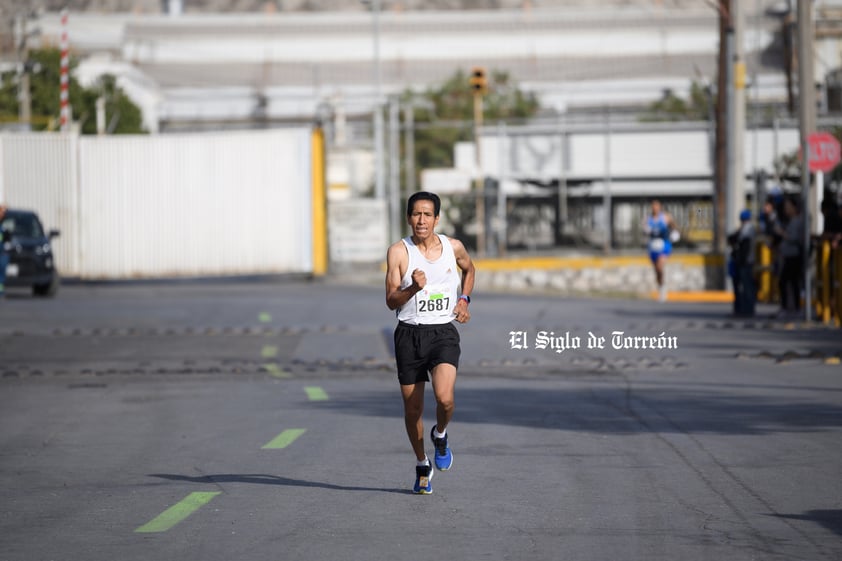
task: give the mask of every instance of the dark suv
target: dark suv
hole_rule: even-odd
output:
[[[40,296],[54,296],[59,286],[59,276],[54,262],[51,244],[51,239],[59,235],[59,230],[52,230],[46,234],[38,217],[33,211],[7,209],[0,226],[6,233],[6,250],[9,256],[9,261],[6,272],[6,286],[12,287],[31,286],[33,295]]]

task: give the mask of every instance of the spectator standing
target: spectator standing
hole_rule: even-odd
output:
[[[784,202],[784,213],[787,220],[786,225],[777,227],[777,232],[781,237],[780,253],[782,258],[781,281],[781,295],[782,309],[779,315],[794,317],[801,311],[801,294],[804,274],[805,258],[804,251],[805,239],[804,222],[799,202],[795,197],[787,197]]]
[[[740,215],[741,226],[729,236],[728,241],[732,248],[732,258],[734,266],[733,277],[734,297],[734,316],[745,317],[754,316],[756,299],[756,286],[754,278],[755,248],[756,231],[751,219],[751,211],[743,210]]]

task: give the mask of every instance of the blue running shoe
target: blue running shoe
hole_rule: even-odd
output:
[[[432,494],[433,492],[431,481],[434,474],[434,470],[432,464],[424,466],[416,466],[416,478],[412,493],[419,494]]]
[[[435,447],[435,452],[434,456],[436,468],[441,471],[445,471],[451,468],[453,461],[453,455],[448,445],[447,433],[443,438],[437,438],[434,436],[435,426],[431,431],[431,438]]]

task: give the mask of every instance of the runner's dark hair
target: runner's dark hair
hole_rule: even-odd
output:
[[[433,193],[424,191],[414,193],[408,200],[407,205],[407,216],[411,216],[415,203],[420,200],[428,200],[433,202],[434,206],[434,216],[438,217],[440,213],[441,203],[439,196]]]

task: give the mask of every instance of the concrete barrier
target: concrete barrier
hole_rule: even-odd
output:
[[[476,259],[476,265],[478,269],[477,284],[478,289],[493,290],[540,290],[562,294],[601,293],[616,293],[649,296],[656,287],[654,273],[651,262],[644,256],[589,256],[585,257],[516,257],[500,259]],[[669,293],[712,292],[720,293],[724,284],[724,260],[721,255],[675,254],[669,258],[666,268],[666,283]]]

